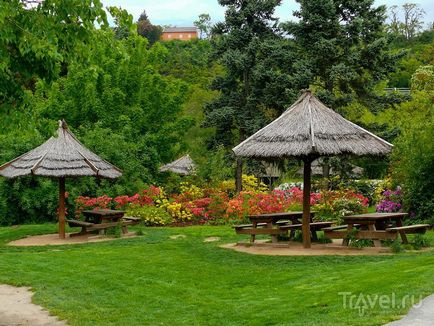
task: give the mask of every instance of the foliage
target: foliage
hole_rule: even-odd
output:
[[[398,212],[401,210],[402,206],[402,192],[400,187],[393,191],[391,190],[386,190],[382,193],[382,197],[380,201],[376,206],[376,211],[379,212]]]
[[[204,13],[199,15],[197,20],[193,22],[195,26],[196,26],[200,33],[200,37],[201,39],[205,38],[210,38],[212,34],[211,33],[212,26],[211,19],[210,15]]]
[[[393,153],[392,171],[394,180],[402,186],[404,197],[404,210],[409,212],[419,220],[434,223],[433,217],[434,207],[434,196],[432,190],[434,187],[434,181],[432,177],[432,171],[434,171],[434,127],[434,117],[433,95],[428,92],[414,92],[412,101],[401,106],[402,132],[396,142],[395,149]]]
[[[362,195],[349,190],[345,191],[341,191],[325,191],[321,192],[317,204],[312,209],[317,212],[316,216],[322,220],[335,220],[339,223],[342,222],[343,216],[361,213],[365,213],[370,200]]]
[[[143,205],[145,206],[134,205],[130,205],[127,210],[126,213],[127,216],[132,216],[141,218],[142,223],[147,226],[161,226],[170,224],[173,220],[170,214],[164,209],[160,207],[151,206]]]
[[[98,25],[104,29],[108,27],[106,14],[100,0],[50,0],[44,1],[34,9],[26,9],[21,0],[0,1],[0,28],[2,32],[0,36],[0,105],[8,109],[14,109],[24,99],[26,90],[34,90],[35,85],[39,78],[49,82],[54,80],[67,72],[69,64],[73,62],[85,62],[89,54],[89,44],[94,43],[94,33]]]
[[[393,253],[400,253],[404,251],[405,250],[402,245],[400,240],[398,239],[397,239],[393,241],[391,245],[391,249]]]
[[[143,189],[146,183],[154,183],[157,178],[157,170],[161,162],[168,161],[184,146],[183,136],[193,122],[190,118],[181,115],[187,87],[186,83],[169,76],[162,76],[158,71],[166,49],[158,44],[148,50],[146,39],[131,34],[127,39],[117,40],[111,30],[93,31],[93,43],[88,45],[87,65],[77,61],[69,63],[67,74],[49,83],[41,79],[36,81],[34,93],[26,93],[26,103],[18,110],[6,115],[0,122],[0,153],[3,163],[18,156],[42,143],[52,135],[57,125],[57,120],[64,118],[77,136],[89,149],[124,171],[118,182],[85,178],[68,181],[68,189],[73,195],[96,196],[106,194],[113,197],[120,193],[133,193]],[[43,181],[38,178],[31,182],[33,186],[25,191],[15,192],[11,189],[21,189],[28,183],[21,178],[13,181],[3,182],[0,194],[0,208],[2,217],[8,220],[2,223],[15,223],[24,217],[28,220],[54,220],[57,197],[56,185],[51,181]],[[43,187],[46,192],[38,192]]]
[[[163,32],[163,28],[161,26],[157,25],[153,25],[150,21],[145,11],[143,11],[139,18],[137,22],[137,33],[142,36],[146,38],[149,42],[150,46],[151,45],[160,40],[160,38]]]
[[[373,94],[374,86],[394,70],[394,62],[401,57],[401,53],[394,54],[388,53],[389,41],[384,32],[385,6],[373,7],[374,0],[353,0],[349,1],[335,0],[331,1],[299,0],[300,10],[293,12],[298,21],[285,22],[283,28],[293,37],[298,50],[298,60],[296,64],[303,70],[307,72],[308,83],[315,88],[320,99],[335,109],[346,105],[354,98],[362,101],[375,100]]]
[[[423,24],[422,19],[426,12],[421,8],[419,4],[413,3],[404,3],[400,9],[397,5],[393,5],[389,7],[389,11],[390,23],[388,27],[389,31],[396,37],[404,37],[407,41],[413,38],[422,30]],[[403,20],[400,19],[400,15],[402,12]]]
[[[417,250],[419,250],[424,247],[430,247],[431,245],[431,244],[430,240],[423,235],[421,234],[415,234],[412,244],[414,249]]]
[[[413,90],[425,91],[430,92],[434,92],[434,66],[432,65],[426,65],[428,66],[423,66],[419,67],[413,75],[411,81],[411,86]]]

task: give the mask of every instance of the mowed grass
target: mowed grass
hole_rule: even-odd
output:
[[[404,308],[399,304],[384,310],[377,304],[360,315],[357,309],[344,308],[341,292],[350,292],[357,295],[394,295],[398,304],[405,295],[426,296],[434,292],[434,252],[405,253],[387,256],[353,256],[283,257],[258,256],[240,253],[218,247],[223,243],[234,242],[247,237],[236,236],[230,227],[147,228],[144,235],[136,238],[114,240],[109,242],[78,245],[23,248],[5,246],[6,242],[26,235],[55,232],[55,225],[47,224],[12,228],[0,228],[0,283],[32,287],[35,292],[33,301],[73,325],[358,325],[380,325],[397,318],[408,311],[411,302],[407,300]],[[211,236],[222,237],[219,242],[203,243],[204,239]],[[186,238],[172,239],[168,237],[182,233]],[[432,231],[428,236],[434,238]]]

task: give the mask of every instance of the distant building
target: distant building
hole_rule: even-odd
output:
[[[164,29],[163,34],[162,32],[161,40],[165,41],[172,40],[182,40],[186,41],[198,38],[198,34],[197,29],[196,27],[169,27]]]

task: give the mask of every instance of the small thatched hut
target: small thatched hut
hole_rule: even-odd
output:
[[[194,162],[188,154],[176,160],[161,167],[159,168],[160,172],[165,172],[169,171],[182,175],[190,175],[195,173],[196,167],[195,163]]]
[[[9,178],[13,178],[26,175],[32,175],[59,178],[59,237],[65,238],[65,217],[64,213],[65,201],[65,178],[70,177],[91,176],[114,179],[121,176],[122,172],[117,168],[90,151],[80,142],[68,128],[65,121],[59,121],[58,137],[51,137],[48,141],[36,148],[1,166],[0,167],[0,175]]]
[[[389,153],[393,145],[355,124],[347,120],[323,104],[309,91],[305,91],[295,103],[278,118],[248,138],[233,149],[234,153],[239,156],[261,159],[274,159],[292,157],[297,157],[304,161],[303,217],[303,243],[306,248],[310,247],[310,231],[309,220],[310,216],[311,162],[321,156],[328,156],[344,154],[365,155],[380,155]]]

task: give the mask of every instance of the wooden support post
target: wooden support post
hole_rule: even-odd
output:
[[[304,162],[303,186],[303,209],[302,226],[303,244],[304,248],[310,248],[311,246],[310,218],[310,202],[311,180],[311,164],[312,160],[309,156],[303,160]]]
[[[66,178],[63,177],[59,178],[59,203],[58,212],[59,232],[59,238],[64,239],[65,237],[65,179]]]
[[[243,161],[241,157],[237,157],[236,162],[236,167],[235,182],[235,186],[236,192],[237,194],[241,192],[242,190],[242,177],[243,165]]]

